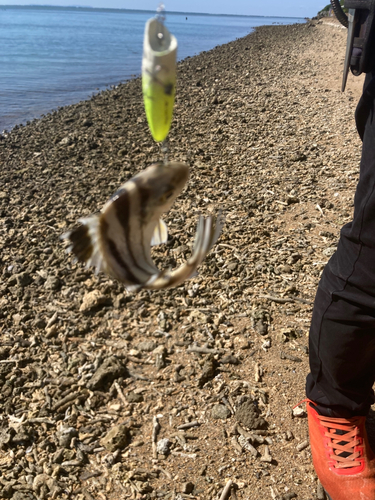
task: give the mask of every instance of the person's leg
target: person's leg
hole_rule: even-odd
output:
[[[355,205],[353,221],[342,228],[338,248],[324,270],[316,296],[310,332],[310,373],[307,378],[306,387],[310,442],[314,466],[320,481],[332,500],[351,500],[356,497],[365,500],[375,500],[375,458],[368,442],[365,426],[366,415],[374,399],[372,388],[375,378],[375,111],[375,77],[368,83],[368,77],[363,95],[357,108],[357,127],[363,141],[360,177],[355,196]]]
[[[335,276],[328,265],[322,277],[315,300],[309,343],[310,368],[311,372],[307,377],[306,392],[308,398],[318,404],[321,412],[329,416],[350,417],[354,415],[366,415],[373,401],[372,385],[375,379],[375,308],[364,305],[371,297],[349,283]]]
[[[356,116],[358,129],[363,139],[363,146],[360,170],[360,177],[355,196],[355,207],[353,221],[342,228],[338,249],[325,268],[316,296],[310,332],[310,373],[307,378],[306,393],[308,398],[322,406],[331,407],[322,411],[332,416],[332,409],[342,416],[365,415],[373,401],[372,385],[375,379],[375,110],[375,77],[367,85],[357,108]]]

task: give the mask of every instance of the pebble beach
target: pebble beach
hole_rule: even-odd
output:
[[[175,111],[169,139],[169,159],[188,163],[192,169],[188,185],[165,218],[170,234],[168,244],[153,248],[153,259],[161,267],[180,265],[190,255],[198,216],[224,210],[227,220],[220,238],[194,278],[174,290],[128,294],[120,283],[74,262],[59,237],[74,226],[79,218],[98,211],[122,183],[163,156],[151,137],[144,112],[139,78],[96,95],[90,100],[67,106],[0,136],[0,497],[18,500],[69,499],[80,500],[225,499],[325,500],[312,465],[304,407],[292,408],[304,398],[304,384],[308,369],[308,332],[314,298],[321,271],[336,248],[341,226],[351,220],[355,187],[358,179],[361,144],[355,128],[354,113],[364,79],[349,75],[346,93],[340,91],[347,32],[334,20],[310,21],[304,24],[259,27],[248,36],[179,62]]]

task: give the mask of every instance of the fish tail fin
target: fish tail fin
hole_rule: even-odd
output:
[[[220,210],[216,218],[200,216],[198,222],[196,236],[191,257],[188,261],[193,263],[197,267],[199,266],[219,237],[224,224],[225,218],[221,210]]]
[[[217,240],[224,224],[224,217],[221,210],[216,218],[200,216],[198,222],[196,236],[191,257],[183,264],[175,270],[166,269],[154,276],[146,283],[145,288],[154,289],[160,289],[178,286],[186,280],[196,276],[198,267],[203,261],[210,250]]]
[[[215,244],[219,237],[221,233],[223,227],[225,223],[225,215],[221,207],[218,212],[218,214],[216,218],[215,228],[213,232],[211,237],[211,241],[209,247],[210,248]]]
[[[72,252],[79,261],[86,263],[86,268],[93,266],[96,268],[96,274],[100,272],[103,268],[103,261],[100,250],[99,237],[99,215],[93,215],[86,218],[82,218],[78,220],[82,225],[62,235],[60,238],[64,240],[68,240],[70,244],[67,249],[67,252]]]

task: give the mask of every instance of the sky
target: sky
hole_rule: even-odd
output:
[[[320,10],[329,3],[329,0],[244,0],[164,0],[166,10],[173,11],[221,14],[255,15],[270,16],[301,17],[313,17]],[[136,9],[147,10],[155,10],[159,3],[159,0],[0,0],[0,5],[26,5],[30,4],[37,5],[74,6],[108,8]]]

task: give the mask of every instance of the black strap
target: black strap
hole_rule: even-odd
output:
[[[357,106],[355,115],[357,130],[363,142],[364,133],[366,124],[369,117],[369,115],[372,121],[374,119],[375,85],[375,73],[371,74],[367,74],[365,79],[363,93],[359,102]]]
[[[362,73],[369,73],[375,69],[375,0],[345,0],[344,4],[346,8],[355,9],[355,15],[354,22],[355,26],[353,48],[350,63],[350,68],[353,74],[358,76]]]

